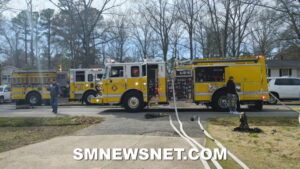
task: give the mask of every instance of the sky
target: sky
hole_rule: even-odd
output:
[[[27,9],[26,0],[10,0],[10,1],[7,6],[13,10],[4,12],[4,16],[11,18],[17,15],[17,13],[21,10]],[[32,0],[33,2],[33,10],[37,10],[38,11],[47,8],[55,8],[55,7],[52,3],[47,0]]]
[[[27,7],[26,0],[10,0],[10,1],[7,6],[12,9],[3,13],[4,16],[8,18],[12,18],[16,16],[19,11],[27,9]],[[39,11],[43,9],[50,8],[56,9],[55,5],[54,5],[48,0],[32,0],[33,6],[33,10],[35,11]],[[123,8],[129,7],[131,5],[125,5],[129,3],[126,3],[131,1],[129,0],[115,0],[118,2],[116,3],[123,2],[127,2],[123,5]],[[93,6],[97,7],[98,6],[102,6],[100,5],[102,1],[103,0],[94,0],[93,5]],[[57,2],[57,0],[52,0],[55,2]]]

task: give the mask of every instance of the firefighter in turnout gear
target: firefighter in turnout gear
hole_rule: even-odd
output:
[[[234,77],[231,76],[227,82],[226,86],[227,94],[227,102],[230,113],[235,114],[239,113],[237,111],[237,102],[238,98],[236,90],[236,86],[234,82]]]
[[[51,86],[50,87],[50,94],[51,98],[50,102],[52,107],[52,111],[53,113],[57,114],[58,104],[58,98],[60,95],[60,88],[57,82],[55,81],[57,80],[53,80],[53,82]]]

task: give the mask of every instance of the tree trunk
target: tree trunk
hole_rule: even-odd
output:
[[[48,60],[48,68],[50,71],[51,67],[51,22],[49,19],[48,23],[49,21],[48,26],[48,34],[47,38],[48,46],[47,50]]]

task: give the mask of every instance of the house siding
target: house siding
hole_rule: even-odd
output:
[[[270,72],[271,70],[271,76],[269,77],[280,77],[280,69],[287,69],[285,68],[269,68]],[[291,74],[292,73],[291,77],[296,77],[300,78],[300,67],[299,69],[293,68],[291,68],[292,70]]]

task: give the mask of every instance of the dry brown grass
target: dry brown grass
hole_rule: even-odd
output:
[[[251,134],[247,133],[233,132],[233,128],[237,126],[238,122],[238,118],[224,118],[211,120],[208,124],[208,129],[210,133],[232,152],[251,168],[260,169],[278,169],[299,168],[300,164],[300,127],[296,118],[283,117],[275,118],[267,117],[261,118],[249,118],[249,123],[250,127],[260,127],[265,132],[258,134]],[[227,168],[240,168],[230,160],[221,162]],[[213,147],[212,142],[207,142],[208,146]]]

